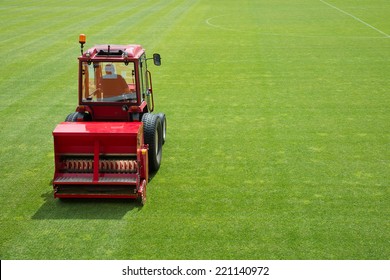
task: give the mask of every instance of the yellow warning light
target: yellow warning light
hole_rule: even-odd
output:
[[[86,35],[84,34],[80,34],[79,37],[79,43],[81,44],[85,44],[86,42]]]

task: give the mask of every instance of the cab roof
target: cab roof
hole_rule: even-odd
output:
[[[128,45],[96,45],[89,49],[85,52],[83,54],[80,58],[95,59],[115,58],[134,59],[138,59],[145,52],[141,45],[133,44]]]

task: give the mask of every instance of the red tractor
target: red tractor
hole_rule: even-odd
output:
[[[153,114],[154,107],[151,74],[147,68],[147,62],[150,58],[146,57],[144,49],[139,45],[97,45],[83,52],[83,46],[86,42],[85,35],[81,34],[79,40],[81,47],[81,55],[79,59],[79,95],[78,106],[75,112],[68,115],[64,122],[57,125],[53,132],[55,169],[53,181],[54,198],[125,198],[136,199],[143,205],[146,200],[146,189],[149,178],[149,172],[155,173],[160,167],[162,156],[162,146],[165,142],[166,132],[166,118],[164,113]],[[159,54],[153,54],[154,65],[161,66],[161,59]]]

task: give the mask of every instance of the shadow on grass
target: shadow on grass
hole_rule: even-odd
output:
[[[142,206],[134,200],[124,199],[66,199],[62,200],[54,198],[52,191],[44,194],[42,196],[45,200],[44,204],[42,205],[32,217],[32,219],[40,220],[51,219],[110,219],[114,220],[117,219],[122,219],[129,211],[138,211],[142,210]]]
[[[31,218],[36,220],[55,219],[106,219],[110,220],[121,219],[130,211],[141,211],[143,206],[135,200],[131,199],[55,199],[54,196],[53,191],[51,191],[40,195],[46,201]],[[152,181],[157,172],[150,173],[148,182]],[[48,186],[52,187],[52,181],[50,181]]]

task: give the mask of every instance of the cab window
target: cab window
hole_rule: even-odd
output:
[[[90,101],[105,102],[120,102],[124,101],[133,103],[137,102],[135,78],[135,74],[134,63],[130,63],[126,64],[122,62],[98,62],[86,63],[86,62],[82,64],[82,101],[86,102]]]

